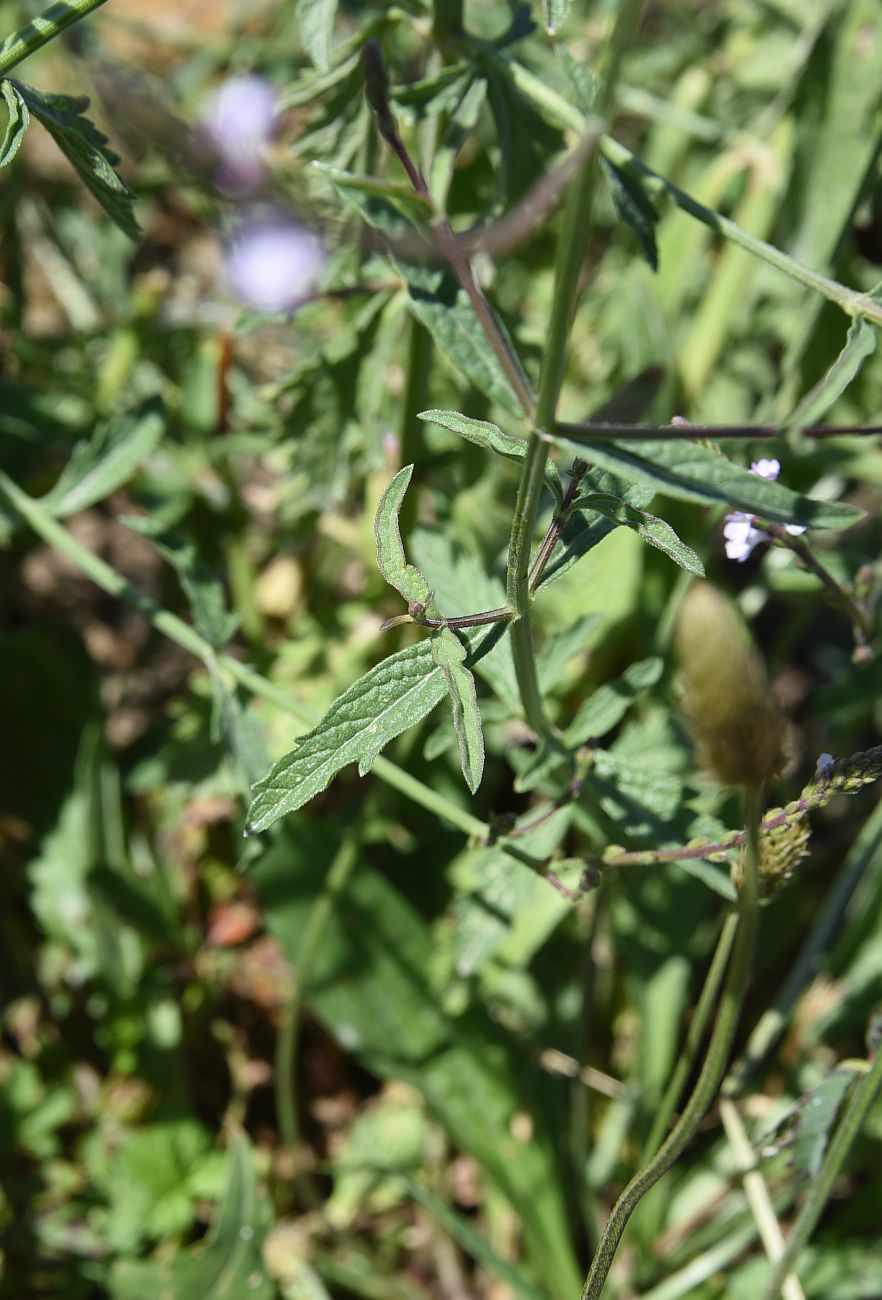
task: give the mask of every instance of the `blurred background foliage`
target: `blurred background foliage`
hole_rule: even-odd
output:
[[[325,794],[264,837],[242,840],[249,785],[304,727],[269,700],[223,685],[128,602],[101,591],[73,561],[12,516],[0,518],[0,844],[3,850],[0,1295],[86,1297],[574,1297],[611,1200],[637,1163],[676,1060],[721,922],[725,875],[671,864],[611,872],[577,907],[494,847],[482,847],[376,778],[346,772]],[[312,160],[401,180],[370,123],[358,53],[366,34],[382,39],[402,128],[462,228],[510,209],[563,147],[567,122],[584,109],[611,6],[577,0],[556,37],[545,34],[545,5],[466,4],[467,42],[436,49],[427,5],[341,3],[327,45],[328,4],[111,2],[25,66],[40,89],[93,96],[90,112],[122,156],[144,234],[135,244],[112,226],[47,137],[31,127],[0,191],[0,455],[4,469],[34,498],[49,492],[75,447],[125,418],[141,422],[145,454],[108,490],[65,514],[69,533],[160,606],[183,617],[314,715],[410,633],[376,631],[400,606],[377,573],[371,523],[380,492],[399,463],[417,462],[407,545],[450,612],[497,604],[517,470],[414,414],[430,406],[505,422],[506,414],[443,359],[408,313],[400,278],[371,249]],[[867,293],[882,279],[882,197],[876,169],[882,126],[882,20],[876,0],[668,0],[648,7],[619,92],[615,137],[680,188],[811,266]],[[841,352],[849,321],[840,311],[668,204],[622,216],[607,188],[590,238],[562,415],[581,420],[649,366],[662,374],[647,418],[726,422],[785,417]],[[638,661],[663,656],[664,670],[611,715],[606,763],[587,793],[522,839],[532,854],[668,845],[739,822],[734,798],[696,770],[665,656],[682,574],[628,529],[616,528],[535,605],[549,710],[563,725],[590,693]],[[858,887],[780,1026],[780,1050],[752,1077],[743,1113],[782,1218],[799,1202],[836,1113],[789,1145],[769,1138],[784,1114],[865,1050],[865,1031],[882,998],[882,831],[873,789],[815,816],[809,854],[790,889],[766,907],[744,1038],[774,1001],[843,869]],[[771,801],[785,803],[810,779],[820,752],[846,755],[879,742],[880,663],[853,661],[849,623],[783,549],[734,565],[722,554],[721,512],[667,502],[664,514],[751,618],[789,721],[789,762]],[[177,121],[195,122],[223,79],[249,72],[275,85],[284,111],[270,157],[272,196],[319,230],[330,251],[321,293],[284,320],[241,309],[223,284],[224,241],[238,212],[184,153]],[[611,1289],[664,1299],[756,1296],[765,1265],[724,1132],[714,1121],[638,1214]],[[503,684],[481,688],[489,764],[475,800],[462,788],[452,727],[439,713],[392,744],[388,756],[454,805],[490,821],[546,806],[550,785],[529,778],[530,736]],[[881,1295],[882,1114],[875,1110],[799,1271],[806,1295],[838,1300]],[[842,580],[879,561],[882,454],[875,439],[785,443],[782,482],[866,509],[862,522],[815,545]],[[475,266],[534,375],[546,337],[556,218],[511,254]],[[878,420],[882,365],[873,355],[826,416],[843,423]],[[0,3],[3,33],[28,21],[37,5]]]

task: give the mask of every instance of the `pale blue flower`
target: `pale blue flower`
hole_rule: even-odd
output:
[[[226,276],[229,288],[245,305],[262,312],[279,313],[290,311],[314,291],[324,264],[324,250],[318,238],[310,231],[282,214],[271,213],[246,219],[232,234],[226,249]]]
[[[201,127],[210,141],[216,161],[215,181],[218,187],[231,194],[248,194],[258,189],[266,179],[267,169],[263,157],[264,148],[272,139],[277,121],[277,94],[270,82],[256,75],[230,78],[216,91],[201,119]]]
[[[746,561],[756,546],[762,542],[770,540],[769,534],[762,529],[755,526],[755,515],[742,512],[730,512],[725,518],[723,531],[727,558],[740,562]],[[777,480],[781,467],[779,460],[772,458],[761,458],[751,464],[751,472],[757,476],[770,481]],[[805,526],[793,525],[786,525],[786,531],[795,536],[800,535],[806,531]]]

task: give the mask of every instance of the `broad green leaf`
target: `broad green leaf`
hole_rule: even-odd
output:
[[[542,0],[541,8],[542,10],[543,24],[547,33],[552,36],[559,33],[567,19],[572,8],[573,0]]]
[[[338,4],[338,0],[298,0],[296,8],[296,16],[301,39],[304,47],[315,66],[322,72],[329,70],[333,28]]]
[[[27,106],[14,83],[5,79],[2,83],[2,92],[8,115],[7,125],[0,148],[0,167],[7,165],[16,155],[20,147],[29,123],[29,114]]]
[[[520,461],[526,456],[527,440],[507,434],[496,425],[490,422],[471,418],[454,411],[432,409],[419,413],[418,418],[436,424],[453,432],[473,443],[509,459]],[[559,472],[555,464],[549,460],[545,479],[559,502],[563,499],[563,493]]]
[[[400,533],[399,517],[405,493],[411,480],[414,466],[409,464],[398,471],[382,494],[375,516],[374,531],[378,567],[388,584],[399,592],[409,604],[417,604],[425,608],[429,603],[431,593],[428,581],[417,567],[407,562]]]
[[[443,671],[452,708],[454,725],[458,738],[463,775],[472,794],[478,789],[482,776],[485,756],[483,735],[474,677],[465,665],[466,651],[456,634],[445,626],[431,642],[435,662]]]
[[[614,496],[607,494],[589,494],[578,499],[573,506],[574,511],[582,510],[595,511],[618,525],[632,528],[648,544],[660,550],[689,573],[704,577],[705,570],[700,558],[690,547],[683,543],[671,526],[663,519],[641,510]]]
[[[89,441],[77,444],[53,488],[42,499],[42,504],[61,518],[84,509],[105,498],[128,481],[159,443],[165,429],[165,417],[163,407],[157,399],[151,398],[133,410],[121,414],[95,432]]]
[[[601,165],[610,183],[617,212],[620,218],[629,226],[636,236],[645,259],[653,271],[658,270],[658,249],[656,239],[656,227],[660,217],[637,178],[617,166],[605,158],[601,158]]]
[[[256,796],[249,811],[247,834],[262,831],[321,792],[344,766],[357,761],[360,775],[365,775],[384,746],[406,729],[420,721],[443,699],[447,689],[443,672],[435,662],[429,638],[385,658],[338,698],[313,730],[299,741],[296,747],[277,762],[255,786]]]
[[[625,833],[637,837],[659,837],[666,834],[667,825],[681,806],[683,794],[681,780],[675,775],[660,768],[637,762],[629,755],[623,756],[611,751],[596,750],[588,779],[605,812],[616,821]]]
[[[379,871],[364,858],[335,902],[315,963],[306,976],[305,996],[311,1011],[344,1048],[380,1078],[401,1080],[417,1090],[454,1145],[474,1157],[484,1175],[513,1206],[522,1230],[526,1265],[551,1297],[578,1295],[580,1279],[573,1254],[563,1193],[562,1160],[545,1101],[547,1082],[524,1051],[478,1009],[448,1018],[430,977],[427,956],[433,948],[432,932],[416,907]],[[335,831],[299,815],[262,856],[253,874],[269,927],[290,961],[298,962],[304,934],[339,840]],[[533,1127],[529,1140],[520,1140],[513,1131],[513,1116],[529,1113]]]
[[[191,543],[167,530],[148,516],[124,516],[122,521],[130,528],[153,541],[160,553],[174,566],[188,599],[195,628],[215,649],[222,649],[235,633],[241,621],[241,616],[235,611],[229,611],[223,583],[202,559]]]
[[[258,1300],[272,1300],[278,1292],[266,1274],[261,1251],[267,1212],[260,1202],[256,1185],[252,1150],[246,1138],[239,1136],[234,1139],[229,1156],[229,1171],[223,1196],[205,1243],[180,1254],[172,1265],[172,1294],[175,1300],[236,1300],[247,1295]]]
[[[108,146],[107,139],[84,114],[90,102],[86,97],[73,97],[41,91],[23,83],[15,82],[14,86],[32,116],[44,126],[81,178],[116,225],[133,240],[138,240],[141,232],[133,211],[134,195],[115,170],[119,158]]]
[[[585,458],[613,474],[666,496],[707,505],[722,505],[753,513],[768,521],[799,524],[816,528],[845,529],[864,515],[862,510],[849,504],[811,499],[790,490],[777,482],[764,479],[733,463],[721,454],[690,440],[659,442],[632,440],[598,441],[547,434],[548,443],[571,454]]]
[[[637,697],[646,689],[659,681],[663,668],[663,660],[655,657],[630,665],[617,681],[605,683],[596,689],[581,705],[573,721],[565,732],[565,739],[569,745],[580,745],[592,739],[599,739],[619,723]]]
[[[867,359],[876,349],[877,333],[876,328],[861,317],[855,317],[848,331],[846,344],[822,378],[801,400],[786,423],[794,427],[810,425],[820,421],[855,378]]]

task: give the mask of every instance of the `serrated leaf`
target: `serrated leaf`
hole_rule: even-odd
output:
[[[15,82],[14,86],[30,112],[46,129],[105,211],[119,228],[133,240],[139,239],[141,233],[133,208],[135,196],[115,170],[119,158],[108,146],[107,137],[83,114],[90,103],[87,97],[73,97],[41,91],[23,83]]]
[[[858,508],[844,503],[815,500],[794,492],[777,482],[764,479],[737,465],[721,454],[690,440],[672,440],[668,442],[625,440],[598,441],[547,434],[548,443],[571,454],[585,458],[627,481],[650,488],[662,495],[706,505],[725,506],[753,513],[768,521],[799,524],[814,528],[839,529],[848,527],[865,514]]]
[[[400,533],[399,517],[405,493],[411,480],[414,466],[409,464],[398,471],[382,494],[375,516],[374,531],[378,567],[386,581],[410,604],[414,603],[426,608],[431,594],[428,581],[417,567],[407,562]]]
[[[631,528],[648,544],[660,550],[689,573],[703,577],[705,572],[702,562],[696,552],[682,541],[671,526],[659,517],[638,509],[620,498],[607,494],[591,494],[578,498],[572,509],[597,512],[618,525]]]
[[[602,156],[601,164],[610,183],[617,212],[620,218],[629,226],[636,236],[645,259],[653,271],[658,270],[658,251],[656,239],[656,229],[659,219],[658,213],[637,179]]]
[[[475,444],[492,451],[508,459],[520,461],[526,456],[527,444],[525,440],[508,434],[491,422],[471,418],[454,411],[433,409],[419,413],[418,418],[439,425]],[[559,503],[564,498],[558,467],[549,460],[546,472],[546,480]]]
[[[245,1295],[260,1300],[269,1300],[276,1295],[276,1288],[266,1274],[261,1252],[265,1215],[261,1214],[255,1178],[252,1150],[247,1140],[240,1136],[235,1139],[231,1149],[229,1174],[221,1202],[205,1243],[181,1253],[174,1262],[172,1273],[172,1294],[175,1300],[190,1300],[197,1296],[202,1300],[236,1300]]]
[[[222,649],[235,633],[241,621],[240,614],[228,610],[225,590],[222,582],[199,555],[191,543],[164,528],[154,520],[146,516],[125,516],[122,521],[130,528],[153,541],[159,551],[175,568],[188,599],[195,628],[215,649]]]
[[[475,793],[479,787],[483,771],[485,754],[480,712],[473,673],[465,666],[467,652],[457,636],[450,628],[444,626],[431,642],[435,662],[443,672],[452,708],[454,725],[458,738],[463,775],[471,793]]]
[[[297,747],[281,758],[255,786],[256,795],[249,812],[247,834],[262,831],[321,792],[344,766],[357,761],[360,775],[365,775],[384,746],[407,728],[416,724],[443,699],[447,689],[443,671],[436,665],[428,638],[389,656],[351,686],[333,704],[316,727],[298,742]]]
[[[7,165],[16,155],[20,147],[29,123],[29,110],[14,83],[5,79],[2,83],[2,92],[8,115],[7,125],[0,148],[0,167]]]
[[[848,331],[846,344],[822,378],[802,399],[786,423],[794,427],[811,425],[821,420],[855,378],[866,360],[876,349],[877,333],[876,328],[861,317],[855,317]]]
[[[663,670],[663,662],[658,656],[632,664],[616,681],[602,684],[584,701],[565,733],[567,743],[574,746],[602,737],[619,723],[633,703],[643,691],[657,682]]]
[[[95,504],[126,483],[159,443],[165,428],[165,414],[161,402],[152,397],[132,410],[115,417],[110,423],[98,429],[89,441],[77,444],[53,488],[42,498],[41,503],[57,517],[62,518]]]
[[[546,32],[551,36],[558,34],[566,21],[572,8],[573,0],[542,0],[541,6],[543,22]]]
[[[339,0],[298,0],[295,13],[302,43],[313,63],[320,71],[326,71],[330,68],[331,40]]]

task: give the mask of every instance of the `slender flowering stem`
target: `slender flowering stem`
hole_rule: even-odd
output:
[[[705,1114],[717,1093],[738,1024],[751,969],[758,914],[759,868],[760,790],[755,789],[745,792],[745,818],[750,832],[738,909],[738,919],[733,952],[711,1039],[698,1081],[676,1125],[656,1154],[631,1180],[617,1201],[603,1232],[581,1295],[581,1300],[599,1300],[627,1223],[640,1201],[672,1166],[694,1137]]]
[[[779,524],[762,522],[760,527],[780,544],[793,552],[803,567],[819,578],[832,601],[841,607],[851,620],[856,646],[856,652],[861,659],[871,656],[872,652],[869,645],[873,629],[867,613],[854,599],[851,594],[830,572],[815,555],[804,538],[790,534],[785,527]]]
[[[104,4],[107,0],[59,0],[34,18],[24,27],[6,37],[0,46],[0,76],[5,76],[17,65],[57,36],[64,30]]]
[[[815,425],[793,429],[785,424],[751,425],[705,425],[683,421],[657,426],[607,423],[603,422],[572,422],[554,421],[554,432],[574,441],[599,441],[611,439],[628,439],[638,441],[681,441],[698,439],[755,441],[782,438],[794,431],[810,439],[821,440],[838,436],[876,436],[882,434],[882,426],[841,425],[837,426]]]

